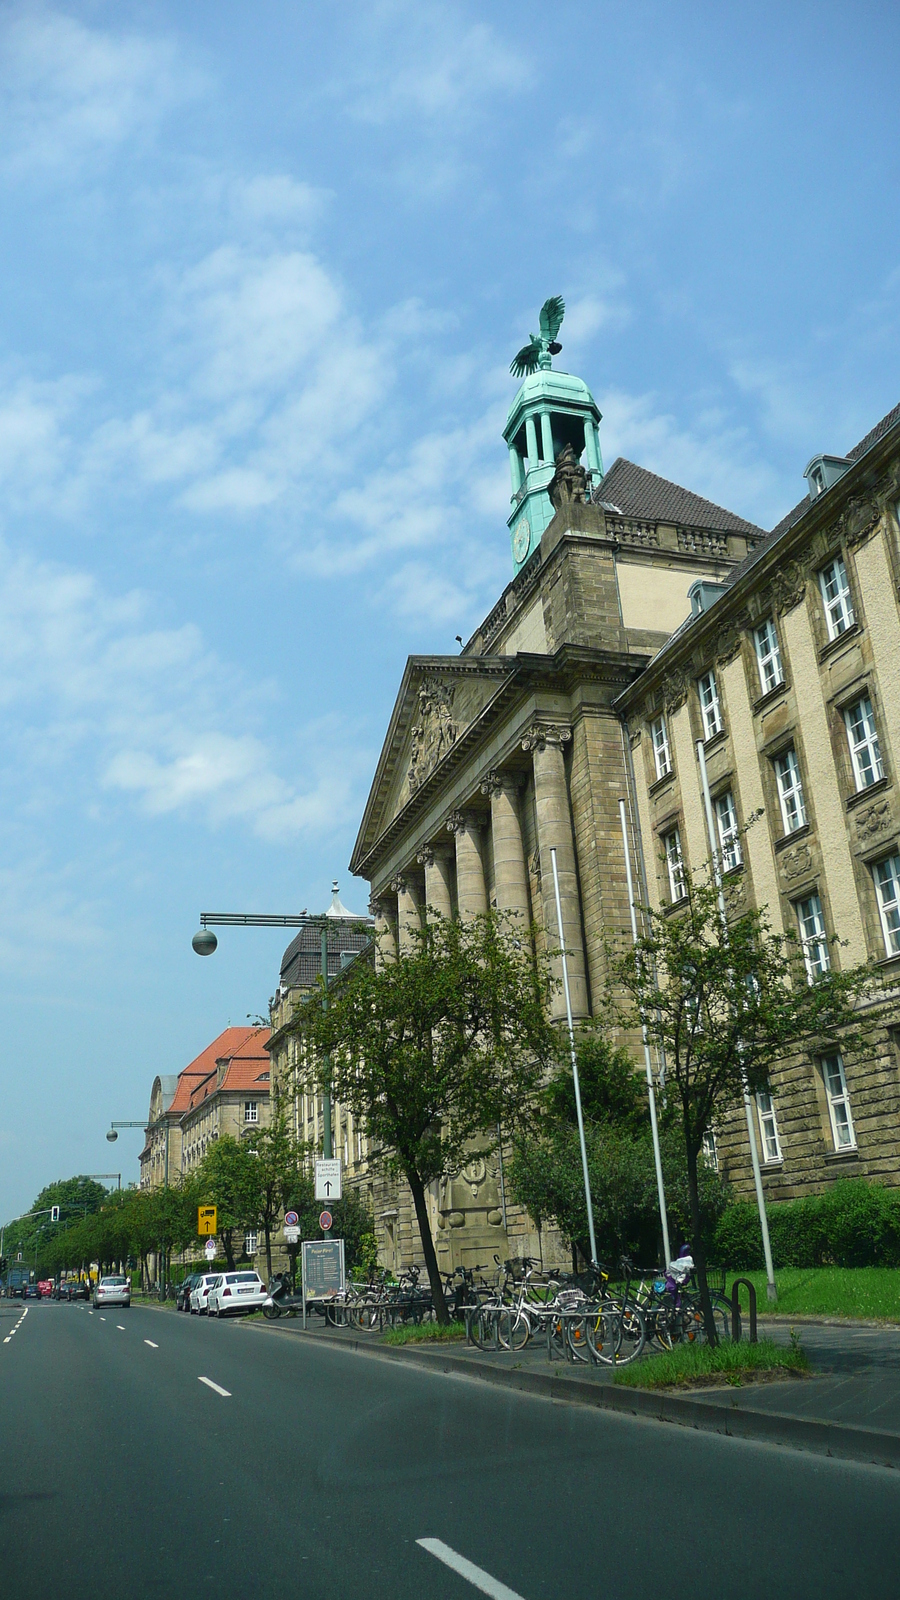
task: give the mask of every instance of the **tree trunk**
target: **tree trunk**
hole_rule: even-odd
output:
[[[270,1223],[267,1218],[264,1222],[264,1230],[266,1261],[267,1265],[268,1280],[271,1280],[272,1276],[271,1235]]]
[[[701,1308],[708,1342],[712,1348],[719,1342],[712,1311],[707,1278],[705,1249],[702,1234],[698,1173],[698,1160],[699,1150],[686,1131],[685,1137],[689,1199],[692,1228],[692,1253],[700,1292]]]
[[[223,1249],[225,1254],[227,1266],[229,1271],[236,1271],[233,1250],[233,1230],[224,1228],[220,1230]]]
[[[450,1320],[443,1289],[443,1284],[437,1260],[428,1217],[424,1186],[417,1173],[408,1169],[405,1173],[413,1198],[420,1235],[437,1321],[444,1325],[449,1324]]]

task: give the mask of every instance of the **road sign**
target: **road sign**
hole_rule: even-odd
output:
[[[199,1237],[216,1235],[217,1227],[217,1213],[216,1206],[198,1206],[198,1233]]]
[[[204,1247],[206,1256],[210,1262],[214,1260],[216,1255],[216,1241],[212,1238],[208,1238]]]
[[[343,1289],[345,1283],[344,1242],[341,1238],[313,1241],[304,1241],[302,1245],[302,1280],[304,1299],[320,1296],[330,1291]]]
[[[315,1161],[315,1199],[332,1202],[342,1198],[342,1164],[340,1158],[320,1159]]]
[[[290,1210],[285,1213],[284,1223],[286,1227],[297,1227],[299,1220],[298,1212]]]
[[[285,1241],[288,1245],[292,1245],[298,1242],[300,1233],[299,1226],[285,1224],[284,1229],[284,1235]]]
[[[333,1224],[333,1219],[331,1213],[324,1209],[319,1218],[320,1227],[325,1231],[330,1230]]]

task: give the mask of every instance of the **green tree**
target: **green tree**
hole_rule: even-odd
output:
[[[284,1107],[276,1097],[273,1106],[272,1121],[268,1127],[258,1127],[241,1142],[250,1156],[249,1193],[254,1223],[263,1229],[268,1277],[272,1277],[271,1237],[285,1208],[288,1196],[297,1184],[306,1147],[295,1139],[288,1122]]]
[[[225,1135],[211,1142],[189,1187],[192,1203],[215,1205],[217,1210],[217,1231],[222,1244],[229,1270],[235,1269],[234,1238],[256,1223],[258,1192],[254,1163],[246,1143]],[[193,1236],[196,1237],[196,1211],[193,1215]]]
[[[685,869],[685,898],[677,912],[644,910],[646,932],[633,948],[609,943],[609,1011],[626,1027],[637,1028],[643,1017],[651,1042],[666,1053],[668,1093],[678,1108],[685,1156],[693,1251],[709,1341],[716,1339],[708,1291],[701,1191],[702,1138],[719,1116],[740,1102],[745,1086],[751,1094],[767,1089],[773,1067],[800,1047],[818,1053],[838,1046],[847,1057],[862,1049],[878,1019],[874,1010],[862,1016],[856,1007],[876,989],[877,977],[869,965],[830,971],[809,982],[798,939],[773,931],[765,909],[743,909],[734,892],[723,924],[716,885]]]
[[[348,1272],[358,1269],[370,1269],[375,1263],[372,1253],[374,1238],[374,1223],[372,1215],[355,1189],[347,1188],[341,1200],[328,1205],[333,1217],[333,1237],[344,1239],[345,1261]],[[319,1220],[323,1203],[315,1199],[313,1179],[306,1171],[297,1174],[285,1197],[285,1205],[298,1213],[298,1226],[301,1238],[309,1240],[320,1237]]]
[[[331,995],[327,1012],[313,1001],[302,1007],[293,1027],[305,1040],[301,1075],[348,1106],[369,1137],[372,1162],[406,1178],[412,1197],[436,1313],[441,1322],[449,1321],[426,1205],[427,1184],[459,1170],[476,1138],[493,1144],[500,1124],[510,1133],[535,1115],[539,1085],[558,1052],[558,1034],[546,1017],[550,985],[545,962],[534,962],[512,920],[491,913],[461,924],[439,917],[417,936],[412,951],[381,966],[357,961]]]

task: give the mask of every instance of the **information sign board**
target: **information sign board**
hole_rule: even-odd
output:
[[[318,1159],[315,1163],[315,1199],[333,1202],[342,1198],[342,1164],[340,1158],[332,1159]]]
[[[344,1239],[306,1241],[302,1242],[302,1281],[304,1301],[309,1298],[318,1297],[329,1292],[343,1289],[345,1284],[344,1251]]]
[[[206,1258],[211,1261],[215,1259],[217,1249],[215,1240],[212,1238],[208,1238],[204,1247]]]
[[[198,1206],[198,1235],[202,1237],[215,1235],[217,1228],[217,1211],[215,1205]]]
[[[300,1233],[299,1226],[285,1224],[283,1232],[285,1241],[289,1246],[298,1243]]]

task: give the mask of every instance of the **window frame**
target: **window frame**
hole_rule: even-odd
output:
[[[872,863],[872,873],[876,894],[876,900],[886,955],[888,959],[900,955],[900,850],[896,850]],[[894,895],[891,900],[887,900],[884,893],[885,884],[879,876],[879,869],[885,868],[892,863],[896,863],[896,868],[893,874]],[[896,925],[892,926],[889,918],[891,909],[896,913]]]
[[[774,619],[771,615],[753,629],[753,637],[761,694],[765,696],[785,684],[785,678],[778,634]],[[768,682],[768,670],[771,665],[774,669],[774,676]]]
[[[714,1130],[707,1129],[702,1138],[702,1154],[709,1165],[718,1173],[719,1169],[719,1163],[718,1142]]]
[[[825,925],[824,911],[818,891],[814,890],[792,903],[797,923],[802,951],[808,979],[811,984],[819,977],[831,970],[831,953]],[[805,932],[806,922],[801,908],[812,905],[813,901],[818,908],[817,912],[813,911],[812,915],[820,925],[811,933]],[[814,961],[810,955],[813,948],[820,950],[824,956],[824,964]]]
[[[756,1111],[764,1164],[773,1165],[783,1162],[783,1155],[780,1143],[776,1114],[771,1089],[758,1091],[755,1096]],[[767,1106],[762,1103],[767,1101]]]
[[[713,806],[717,828],[718,848],[723,873],[732,871],[743,865],[743,856],[740,838],[740,829],[734,792],[730,787],[713,798]],[[727,826],[723,826],[723,820],[720,808],[728,802],[732,822]]]
[[[820,1057],[820,1067],[828,1109],[834,1149],[837,1154],[858,1149],[843,1058],[840,1051],[832,1051]],[[842,1111],[845,1117],[844,1128],[849,1137],[842,1142],[839,1136],[839,1115]],[[829,1081],[829,1062],[838,1080],[838,1088],[836,1092]]]
[[[667,725],[664,712],[657,717],[651,720],[649,730],[655,770],[655,781],[659,781],[672,774],[673,768]],[[657,737],[657,730],[661,736],[661,741]]]
[[[841,708],[841,712],[850,759],[851,769],[856,793],[863,793],[885,777],[884,763],[870,690],[867,688],[852,701]],[[866,736],[856,743],[851,728],[851,719],[856,711],[861,711],[862,719],[866,726]],[[874,757],[875,776],[865,779],[865,768],[860,758],[863,751]]]
[[[684,857],[679,826],[675,824],[660,836],[664,851],[668,876],[670,904],[678,904],[687,897],[684,873]]]
[[[696,681],[701,720],[704,733],[704,743],[725,731],[717,680],[714,668],[710,668],[707,672],[700,675]],[[708,690],[708,700],[704,700],[704,684]]]
[[[822,601],[829,642],[842,637],[856,624],[856,615],[847,567],[842,552],[838,553],[818,571],[819,590]],[[827,575],[839,567],[843,581],[836,588],[834,596],[829,598],[826,585]]]
[[[785,836],[798,832],[808,824],[808,816],[799,761],[795,744],[791,743],[772,757],[772,761]],[[792,760],[793,764],[793,775],[796,780],[789,789],[783,782],[781,768],[782,763],[786,764]],[[789,803],[792,798],[796,798],[799,803],[798,815],[802,819],[793,823],[789,811]]]
[[[258,1112],[259,1102],[254,1100],[248,1100],[244,1102],[244,1121],[245,1125],[257,1125],[259,1120]]]
[[[244,1234],[243,1242],[244,1254],[250,1257],[254,1256],[258,1251],[259,1246],[258,1242],[259,1236],[258,1230],[247,1229]]]

